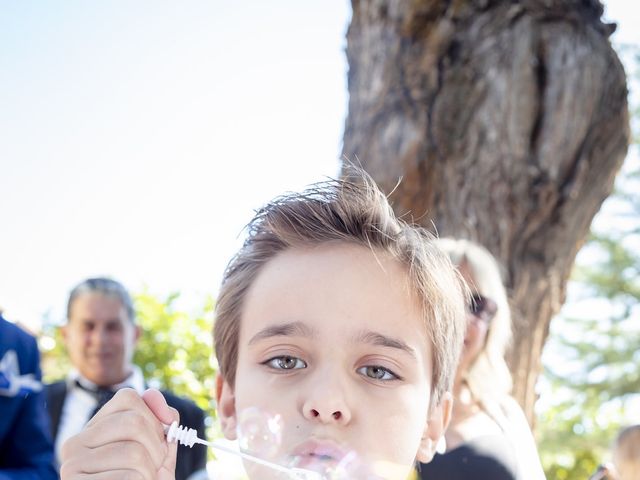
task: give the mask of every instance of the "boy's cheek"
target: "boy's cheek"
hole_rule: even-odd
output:
[[[224,437],[228,440],[237,440],[237,422],[233,419],[229,419],[225,421],[221,420],[222,430]]]

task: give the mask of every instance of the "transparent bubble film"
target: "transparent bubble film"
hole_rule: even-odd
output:
[[[390,473],[396,468],[379,468],[383,462],[375,462],[375,465],[367,465],[354,450],[324,450],[322,446],[312,446],[293,453],[281,451],[283,424],[281,416],[269,414],[257,408],[249,408],[240,412],[238,416],[237,434],[239,451],[230,446],[231,442],[223,441],[206,442],[195,437],[196,431],[191,436],[181,431],[184,427],[167,427],[167,441],[179,440],[184,444],[203,443],[216,450],[216,463],[224,463],[224,454],[230,454],[231,458],[236,458],[234,467],[219,469],[217,464],[212,475],[217,480],[289,480],[383,480],[400,477]]]
[[[254,407],[242,410],[239,414],[237,431],[239,448],[244,452],[256,457],[274,462],[289,469],[289,471],[275,470],[268,476],[275,479],[326,480],[372,480],[376,477],[366,467],[354,451],[350,451],[340,458],[333,458],[321,455],[309,455],[291,456],[284,459],[277,457],[282,444],[283,423],[280,415],[271,415]],[[260,478],[267,474],[261,467]],[[247,465],[248,470],[252,470],[251,466]]]
[[[241,450],[252,455],[266,459],[270,459],[274,458],[280,447],[282,439],[282,423],[280,415],[270,415],[257,409],[259,408],[252,407],[241,411],[238,417],[237,436],[238,434],[238,443]]]

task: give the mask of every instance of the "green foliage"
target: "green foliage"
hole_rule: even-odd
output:
[[[163,300],[157,298],[146,292],[135,296],[137,320],[143,331],[134,356],[134,362],[143,370],[145,378],[151,386],[168,389],[179,395],[190,398],[211,415],[213,411],[212,394],[214,388],[215,370],[212,364],[213,343],[212,334],[213,301],[208,299],[202,311],[192,316],[173,307],[179,295],[174,294]]]
[[[583,450],[574,453],[571,466],[567,466],[559,464],[554,464],[545,470],[546,479],[569,480],[575,479],[586,480],[594,473],[598,465],[601,463],[591,450]]]
[[[43,320],[43,328],[39,340],[39,345],[42,357],[41,360],[43,377],[43,381],[47,383],[51,383],[59,380],[65,377],[71,367],[71,363],[67,354],[63,339],[61,330],[53,320],[47,314]]]
[[[585,303],[583,316],[564,316],[554,320],[547,348],[552,354],[545,367],[545,377],[551,386],[550,395],[554,402],[539,416],[540,451],[548,478],[575,480],[588,478],[598,464],[607,459],[609,446],[625,419],[625,412],[632,397],[640,391],[640,332],[637,326],[640,310],[640,234],[638,227],[640,216],[640,166],[633,166],[624,171],[618,183],[618,190],[611,200],[611,212],[606,231],[595,223],[589,241],[580,256],[573,276],[574,304]]]

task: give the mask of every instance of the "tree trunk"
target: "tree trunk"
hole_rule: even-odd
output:
[[[386,0],[352,1],[353,17],[347,35],[348,76],[350,99],[344,137],[343,155],[364,167],[386,192],[391,192],[395,211],[429,227],[433,221],[440,235],[472,238],[488,248],[502,264],[513,310],[514,339],[508,360],[514,379],[514,393],[531,422],[536,395],[534,388],[540,369],[540,357],[551,319],[564,301],[566,283],[577,253],[588,232],[591,220],[613,187],[614,178],[624,159],[630,138],[625,73],[607,38],[615,27],[601,23],[602,7],[598,0]]]

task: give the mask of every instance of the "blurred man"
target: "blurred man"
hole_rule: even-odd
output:
[[[54,462],[52,443],[49,428],[49,420],[45,409],[37,344],[35,339],[15,325],[5,320],[0,313],[0,480],[52,480],[57,478]]]
[[[67,307],[67,323],[62,330],[69,357],[74,367],[65,380],[46,386],[47,406],[51,417],[56,456],[60,458],[62,444],[70,437],[80,432],[89,419],[121,388],[129,387],[142,394],[146,388],[141,369],[132,363],[135,346],[142,330],[135,323],[135,315],[130,295],[120,283],[106,278],[92,278],[82,282],[72,290]],[[165,398],[170,406],[178,410],[181,424],[197,430],[200,437],[204,439],[204,412],[193,403],[164,391]],[[184,480],[192,473],[205,467],[207,450],[203,447],[189,449],[181,446],[178,452],[176,472],[176,480]]]

